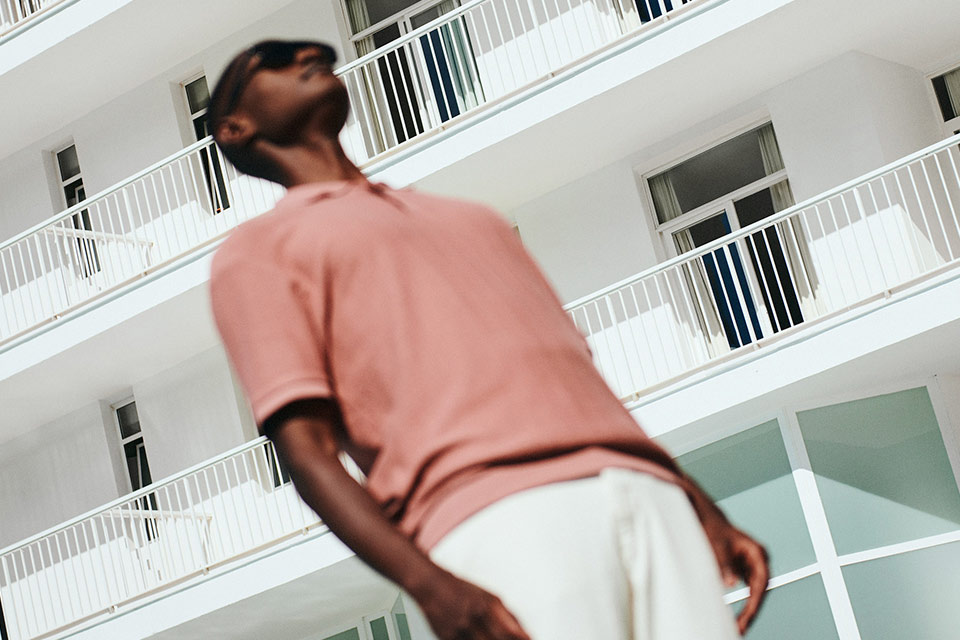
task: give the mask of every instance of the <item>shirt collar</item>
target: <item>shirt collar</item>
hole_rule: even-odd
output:
[[[286,198],[308,201],[314,201],[327,198],[342,196],[355,189],[364,189],[376,193],[382,192],[389,187],[381,183],[355,180],[351,181],[343,180],[335,180],[302,184],[294,186],[287,190]]]

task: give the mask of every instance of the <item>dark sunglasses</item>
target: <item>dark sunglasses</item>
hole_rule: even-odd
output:
[[[287,41],[271,40],[258,43],[247,49],[241,63],[241,68],[223,112],[223,116],[228,115],[234,111],[245,88],[254,74],[261,69],[282,69],[292,64],[298,52],[304,49],[311,48],[318,49],[323,62],[332,66],[337,60],[336,51],[330,46],[323,43],[311,41]],[[254,65],[249,64],[252,59],[256,59]]]

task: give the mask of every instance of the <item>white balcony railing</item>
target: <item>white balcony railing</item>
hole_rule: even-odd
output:
[[[627,402],[673,380],[738,353],[757,348],[809,324],[885,296],[917,280],[958,264],[960,253],[960,136],[955,136],[893,164],[579,300],[567,306],[568,314],[586,336],[599,369],[620,398]]]
[[[41,15],[52,7],[65,1],[63,0],[0,0],[0,37],[21,26],[28,21]]]
[[[697,0],[470,0],[454,11],[337,70],[350,92],[354,111],[342,137],[349,152],[362,166],[405,144],[442,129],[482,106],[513,94],[638,29],[653,28]],[[237,174],[208,138],[17,236],[0,243],[0,345],[22,335],[224,236],[234,226],[271,208],[283,191],[274,185]]]
[[[459,8],[336,70],[348,88],[354,110],[343,139],[355,159],[362,164],[410,141],[452,126],[467,113],[503,99],[552,76],[604,48],[639,31],[655,28],[680,11],[704,0],[465,0]],[[354,40],[361,44],[374,42],[374,34]],[[391,25],[375,25],[366,31],[380,31]]]
[[[10,640],[25,640],[49,636],[183,581],[319,526],[318,517],[301,501],[281,470],[272,443],[262,437],[220,456],[0,551],[0,601]],[[362,475],[348,458],[344,464],[359,482]]]
[[[209,138],[190,146],[172,157],[79,204],[0,245],[0,343],[51,320],[218,239],[240,223],[271,208],[284,191],[275,184],[241,175],[225,161]]]

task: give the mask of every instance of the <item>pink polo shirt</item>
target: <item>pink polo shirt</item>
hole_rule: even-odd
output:
[[[670,458],[642,432],[593,367],[588,347],[511,228],[491,209],[477,204],[382,186],[339,182],[294,186],[272,212],[240,225],[217,252],[212,267],[211,292],[217,325],[259,424],[292,400],[331,396],[339,403],[345,422],[344,447],[368,476],[367,489],[388,517],[422,548],[429,549],[457,524],[484,507],[515,492],[548,483],[590,476],[611,465],[647,471],[674,480]]]

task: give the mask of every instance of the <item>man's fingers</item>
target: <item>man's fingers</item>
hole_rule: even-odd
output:
[[[494,633],[492,637],[505,640],[531,640],[530,636],[524,631],[519,622],[507,609],[499,600],[497,604],[492,611],[492,616],[490,620]]]
[[[741,635],[745,632],[756,616],[766,593],[769,577],[769,568],[766,553],[762,547],[751,540],[738,554],[738,562],[742,577],[749,587],[749,596],[745,605],[738,616],[738,625]]]

